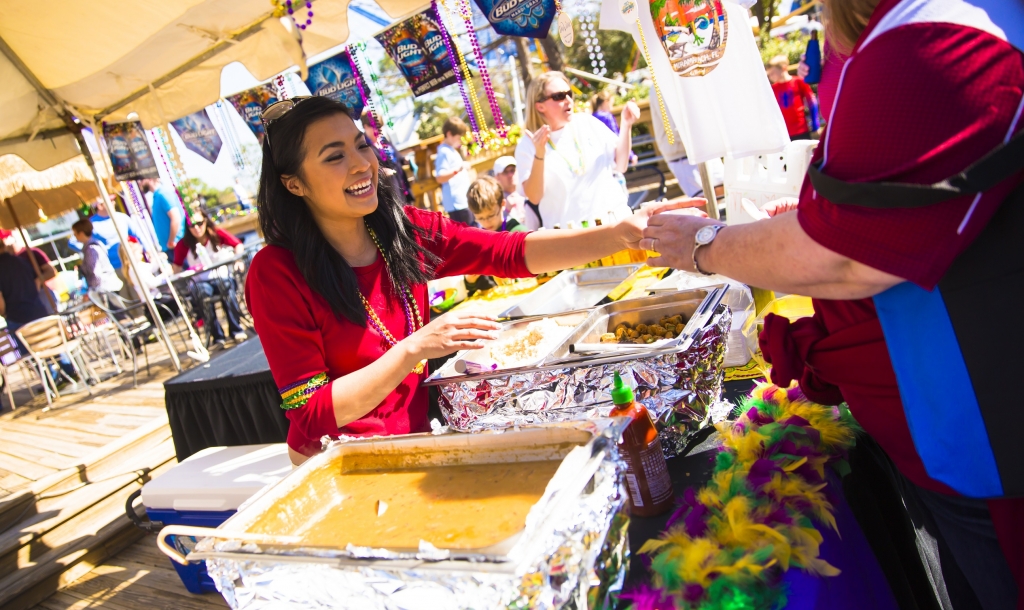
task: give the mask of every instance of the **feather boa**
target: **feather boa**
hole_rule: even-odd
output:
[[[738,420],[717,425],[723,442],[710,482],[698,492],[688,488],[680,507],[669,520],[667,531],[658,539],[649,540],[639,552],[650,555],[654,587],[644,587],[622,596],[631,601],[633,610],[698,610],[767,609],[783,607],[786,601],[781,576],[792,566],[820,576],[835,576],[839,571],[818,556],[822,537],[817,527],[837,529],[826,476],[826,465],[844,469],[846,453],[853,445],[857,426],[845,409],[808,402],[798,388],[787,390],[768,384],[759,384],[741,406]]]

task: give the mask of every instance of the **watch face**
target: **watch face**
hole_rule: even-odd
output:
[[[715,236],[717,232],[716,227],[712,225],[708,225],[698,230],[695,236],[695,240],[698,244],[705,245],[711,241]]]

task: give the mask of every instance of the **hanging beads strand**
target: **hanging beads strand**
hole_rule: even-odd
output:
[[[497,101],[484,56],[481,49],[472,18],[472,12],[468,0],[457,0],[457,5],[464,21],[467,33],[472,46],[477,65],[494,120],[496,130],[500,138],[507,139],[507,131],[500,108]]]
[[[362,70],[361,63],[365,63],[367,69],[365,73],[369,76],[373,88],[372,92],[376,94],[376,99],[371,95],[367,96],[367,102],[371,109],[371,113],[378,112],[379,120],[379,131],[382,131],[381,125],[386,125],[389,129],[394,127],[394,123],[390,116],[386,100],[383,93],[380,88],[379,77],[373,69],[372,61],[367,57],[363,57],[360,63],[360,55],[365,55],[366,42],[359,42],[349,47],[350,51],[350,56],[357,65],[357,70]],[[379,104],[379,112],[377,108]]]
[[[179,186],[180,178],[177,174],[176,170],[168,159],[169,153],[163,144],[163,140],[160,127],[156,127],[148,132],[155,146],[154,147],[162,163],[175,191],[175,192],[185,211],[187,220],[189,216],[189,210]]]
[[[368,89],[365,85],[365,80],[362,75],[359,65],[354,56],[354,50],[349,46],[347,57],[350,65],[353,71],[353,75],[363,106],[369,110],[366,115],[378,136],[376,143],[378,149],[383,149],[382,141],[384,137],[381,125],[381,120],[372,102],[372,99],[368,99],[367,93]]]
[[[294,15],[296,7],[292,0],[284,0],[284,3],[279,0],[272,0],[271,4],[275,7],[274,16],[278,17],[282,17],[286,15],[292,19],[292,20],[299,29],[304,30],[311,25],[314,14],[312,10],[312,4],[311,0],[305,0],[306,18],[303,24]]]
[[[675,135],[665,107],[665,102],[658,81],[644,33],[639,17],[637,17],[635,24],[639,33],[645,60],[648,66],[651,77],[652,84],[656,94],[662,120],[669,145],[675,145]]]
[[[577,0],[576,4],[576,8],[579,14],[580,26],[589,56],[592,73],[599,76],[603,76],[607,73],[606,64],[604,57],[602,48],[599,43],[594,23],[595,19],[593,15],[588,12],[586,0]]]
[[[479,136],[480,127],[476,116],[470,103],[467,93],[465,81],[467,78],[471,78],[471,75],[464,75],[462,71],[463,64],[456,60],[456,54],[453,48],[453,42],[438,9],[436,0],[432,0],[432,7],[435,19],[438,24],[443,41],[445,45],[449,60],[452,61],[453,69],[456,79],[471,126],[474,140],[480,143]]]
[[[288,91],[284,73],[277,75],[274,79],[275,86],[278,98],[280,100],[288,99],[290,96]]]
[[[483,141],[481,133],[486,127],[483,112],[477,96],[471,73],[462,50],[458,45],[454,37],[450,37],[450,42],[456,52],[459,61],[459,65],[466,77],[465,81],[467,86],[471,106],[467,106],[467,114],[471,108],[478,118],[478,124],[479,128],[473,135],[478,144],[483,145]],[[441,0],[447,17],[449,22],[453,20],[451,11],[448,5],[448,0]],[[441,23],[442,29],[447,32],[451,31],[446,23]]]

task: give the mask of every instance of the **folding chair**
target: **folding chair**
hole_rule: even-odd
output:
[[[26,363],[26,357],[18,347],[16,342],[13,336],[8,329],[0,329],[0,377],[3,383],[12,409],[16,408],[13,392],[11,378],[9,372],[14,366],[20,364],[24,369],[33,370]],[[36,393],[31,381],[28,385],[30,393],[34,397]]]
[[[76,374],[91,395],[92,391],[83,372],[83,369],[89,372],[94,381],[99,382],[98,376],[91,368],[82,353],[80,339],[68,339],[60,315],[51,315],[25,324],[15,333],[35,363],[46,395],[48,406],[52,405],[50,390],[51,388],[55,397],[60,397],[56,382],[49,372],[49,364],[63,354],[67,355]],[[67,376],[57,363],[60,374],[72,382],[76,381]],[[81,358],[81,364],[77,359]]]

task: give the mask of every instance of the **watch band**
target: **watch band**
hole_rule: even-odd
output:
[[[714,230],[714,234],[706,241],[702,242],[698,242],[695,235],[695,243],[692,255],[692,262],[695,271],[703,275],[708,276],[713,275],[713,273],[709,273],[701,270],[697,262],[696,255],[699,248],[703,246],[710,245],[714,240],[716,238],[719,231],[727,225],[722,224],[720,225],[708,225]],[[707,227],[702,227],[698,232],[702,230]]]

